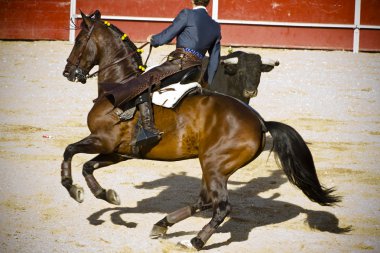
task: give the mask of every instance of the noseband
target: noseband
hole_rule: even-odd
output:
[[[143,45],[139,47],[134,51],[119,59],[107,65],[95,72],[91,74],[89,74],[90,70],[84,70],[80,67],[79,67],[83,53],[86,48],[94,29],[96,20],[90,28],[85,40],[85,44],[83,44],[79,55],[77,60],[75,64],[73,64],[68,58],[67,61],[68,63],[76,67],[74,72],[76,77],[81,80],[86,80],[90,78],[94,77],[100,72],[106,69],[123,61],[128,58],[132,55],[138,52],[142,52],[141,49],[145,47],[145,46],[149,44],[149,42],[144,43]],[[148,55],[146,60],[144,64],[144,69],[150,56],[152,48],[152,46],[150,46],[149,54]]]

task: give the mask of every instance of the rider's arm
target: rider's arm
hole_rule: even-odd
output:
[[[176,36],[182,32],[185,27],[187,23],[188,11],[190,10],[186,9],[183,9],[177,16],[174,20],[172,24],[160,33],[152,36],[150,42],[152,46],[157,47],[168,43],[173,40]]]

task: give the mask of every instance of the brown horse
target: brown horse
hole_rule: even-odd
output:
[[[273,139],[273,150],[289,180],[305,193],[309,199],[323,205],[331,205],[340,201],[339,197],[332,195],[333,189],[324,187],[319,183],[311,153],[302,137],[290,126],[277,122],[265,122],[252,108],[233,98],[219,94],[200,94],[186,97],[175,109],[170,109],[154,106],[156,125],[163,132],[162,139],[157,145],[150,149],[140,150],[139,154],[131,144],[139,114],[129,121],[120,122],[113,105],[103,94],[102,82],[119,83],[134,77],[142,72],[138,69],[142,62],[136,47],[119,29],[100,19],[99,11],[89,16],[82,15],[83,19],[80,32],[77,37],[63,74],[71,81],[85,82],[89,72],[94,65],[99,65],[99,96],[88,115],[88,125],[91,135],[78,142],[68,145],[65,151],[61,169],[62,183],[73,198],[79,202],[83,202],[83,189],[73,184],[71,172],[71,160],[76,153],[99,154],[83,165],[83,175],[94,196],[114,204],[120,204],[119,198],[115,191],[103,189],[92,174],[94,170],[133,158],[167,161],[175,161],[198,157],[203,172],[201,192],[197,201],[193,204],[173,212],[155,224],[151,233],[152,238],[164,235],[169,227],[199,211],[212,208],[213,214],[211,221],[190,241],[193,247],[200,250],[230,212],[230,204],[228,199],[227,180],[235,171],[254,160],[262,151],[265,144],[265,132],[269,131]]]

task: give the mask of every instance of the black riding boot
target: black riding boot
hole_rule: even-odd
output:
[[[153,112],[150,102],[146,101],[142,102],[137,105],[140,112],[142,125],[144,127],[139,132],[137,137],[136,144],[136,145],[140,146],[141,145],[153,145],[157,143],[161,138],[161,134],[159,130],[155,127],[154,123]]]

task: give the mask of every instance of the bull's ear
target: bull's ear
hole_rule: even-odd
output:
[[[264,64],[262,64],[261,67],[261,72],[270,72],[274,67],[275,66]]]
[[[83,24],[88,30],[90,26],[91,28],[92,22],[92,21],[90,17],[87,17],[81,10],[80,14],[81,12],[81,16],[83,20]]]

